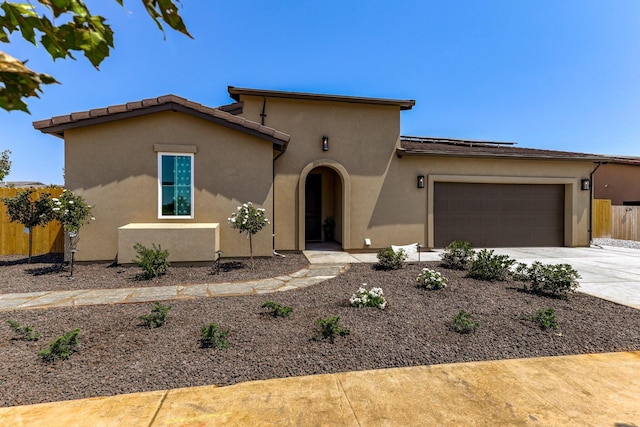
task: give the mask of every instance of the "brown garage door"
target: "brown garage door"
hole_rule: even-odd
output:
[[[434,189],[434,247],[446,247],[451,241],[462,240],[470,242],[476,247],[552,246],[564,246],[564,185],[499,184],[457,183],[436,182]]]

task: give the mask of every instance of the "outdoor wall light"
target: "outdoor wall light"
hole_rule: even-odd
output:
[[[586,178],[581,180],[581,190],[586,191],[591,189],[591,184],[590,179]]]
[[[324,151],[328,151],[329,149],[329,140],[328,136],[323,136],[322,139],[322,150]]]
[[[423,175],[418,175],[417,178],[417,187],[420,188],[425,188],[425,176]]]

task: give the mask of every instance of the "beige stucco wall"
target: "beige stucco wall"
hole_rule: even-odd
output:
[[[272,218],[272,143],[179,112],[163,112],[103,124],[65,131],[65,187],[84,197],[94,208],[95,221],[82,228],[76,257],[78,261],[93,260],[116,260],[118,228],[130,223],[220,223],[220,247],[224,252],[223,256],[246,256],[250,253],[247,239],[227,225],[227,219],[240,203],[250,201],[266,209],[266,218]],[[194,219],[158,219],[157,153],[154,149],[154,144],[169,144],[181,146],[195,146],[197,151],[194,156]],[[269,226],[254,236],[254,255],[267,256],[272,254],[272,231]],[[211,258],[213,259],[214,242],[211,242]]]
[[[594,181],[593,186],[594,194],[594,198],[601,199],[610,199],[613,205],[623,205],[623,201],[640,201],[640,166],[622,164],[611,163],[601,165],[594,174]]]
[[[384,183],[385,176],[399,139],[400,129],[400,107],[381,106],[341,102],[267,98],[265,124],[289,134],[291,138],[287,151],[275,161],[275,198],[277,209],[275,221],[275,247],[282,250],[304,249],[304,225],[300,220],[304,221],[303,199],[300,204],[300,176],[311,164],[348,174],[340,177],[338,185],[342,186],[338,199],[348,199],[348,204],[334,203],[332,207],[337,216],[336,238],[341,241],[345,249],[358,248],[363,246],[365,236],[369,235],[371,215],[376,211],[377,200]],[[263,97],[243,96],[244,106],[243,117],[260,122],[263,103]],[[329,136],[329,151],[322,151],[322,136]]]

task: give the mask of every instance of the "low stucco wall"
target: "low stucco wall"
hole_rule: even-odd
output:
[[[162,224],[156,223],[132,223],[118,228],[118,251],[117,260],[119,264],[132,263],[136,258],[135,244],[139,243],[150,249],[153,244],[169,251],[168,261],[173,262],[188,262],[211,261],[215,260],[215,253],[219,248],[219,223],[199,223],[195,224],[183,223]]]

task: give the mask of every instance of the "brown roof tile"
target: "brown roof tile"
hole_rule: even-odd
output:
[[[289,135],[251,121],[223,110],[205,106],[174,95],[166,95],[155,98],[151,98],[133,102],[59,116],[33,122],[34,128],[44,133],[48,133],[63,138],[65,130],[98,124],[161,111],[173,110],[189,114],[271,141],[275,149],[284,151],[290,139]],[[243,107],[240,103],[236,103],[229,109],[236,112]]]
[[[401,147],[397,151],[398,156],[409,155],[459,156],[466,157],[484,157],[553,159],[566,160],[609,161],[610,157],[601,155],[553,150],[540,149],[516,147],[514,143],[502,142],[480,141],[446,138],[401,136]]]

